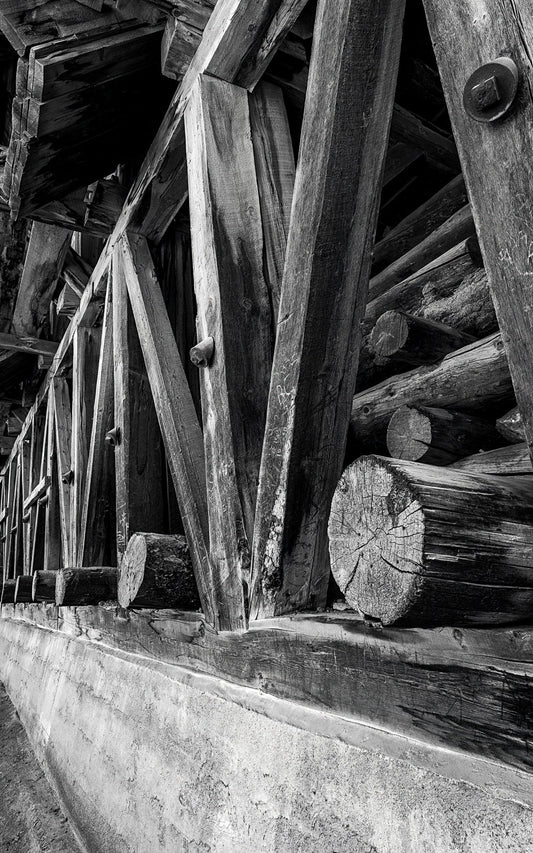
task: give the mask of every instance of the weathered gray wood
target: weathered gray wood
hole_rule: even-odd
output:
[[[460,210],[468,201],[463,176],[459,175],[453,179],[440,190],[406,217],[392,229],[374,246],[373,255],[373,269],[378,271],[389,265],[408,252],[428,237],[448,219]]]
[[[118,600],[121,607],[176,608],[183,610],[196,610],[200,604],[189,551],[185,537],[174,535],[165,536],[148,533],[136,533],[130,538],[119,570],[118,589]]]
[[[214,338],[214,356],[208,368],[202,371],[201,382],[209,523],[210,553],[219,603],[221,626],[226,629],[242,629],[246,622],[242,582],[249,584],[250,550],[268,395],[273,344],[271,302],[263,270],[263,240],[259,199],[246,91],[223,81],[201,76],[190,100],[185,116],[188,157],[191,228],[195,291],[198,306],[197,323],[198,339]]]
[[[164,532],[166,517],[163,492],[164,470],[163,450],[156,412],[137,331],[128,298],[126,282],[122,268],[113,261],[112,268],[113,308],[112,315],[114,380],[114,427],[118,432],[117,439],[114,444],[116,541],[118,558],[122,557],[129,539],[134,532],[147,527],[154,532]],[[98,453],[105,453],[103,446]]]
[[[57,350],[58,343],[29,336],[24,336],[9,334],[4,332],[0,332],[0,349],[5,350],[30,354],[53,356]]]
[[[71,235],[70,231],[52,225],[36,222],[32,226],[30,238],[25,257],[24,266],[12,319],[13,329],[16,334],[31,336],[42,329],[47,322],[49,305],[57,284]]]
[[[475,473],[506,476],[519,475],[533,475],[533,468],[527,444],[523,443],[510,445],[485,452],[480,452],[455,462],[451,467],[455,469]]]
[[[517,406],[516,406],[496,421],[496,427],[502,436],[509,441],[515,443],[519,443],[525,441],[525,433],[521,414]]]
[[[356,379],[360,321],[364,313],[377,210],[375,188],[383,167],[398,62],[403,3],[378,2],[370,9],[350,0],[334,4],[319,2],[287,249],[258,496],[254,542],[251,617],[324,604],[329,576],[326,529],[329,504],[342,464],[347,428],[347,412]],[[372,68],[371,79],[362,69]]]
[[[113,567],[90,567],[76,568],[66,567],[57,572],[55,592],[55,602],[57,606],[78,606],[95,605],[102,601],[117,600],[117,569]]]
[[[391,134],[396,140],[414,145],[423,151],[428,161],[434,168],[445,169],[456,175],[460,170],[460,165],[455,143],[452,136],[416,116],[408,110],[397,104],[393,112],[391,127]]]
[[[16,580],[14,599],[14,603],[27,603],[32,602],[32,593],[33,575],[19,575]]]
[[[275,326],[277,322],[280,296],[295,178],[295,161],[287,114],[281,89],[272,84],[262,81],[250,96],[250,122],[261,211],[265,264],[265,274],[272,304],[272,320]]]
[[[90,233],[108,233],[112,231],[117,221],[127,194],[126,189],[117,180],[101,179],[90,186],[85,196],[86,209],[84,220],[84,225]]]
[[[465,456],[480,451],[490,450],[501,445],[502,439],[496,430],[494,424],[472,416],[452,410],[413,405],[401,407],[393,414],[387,428],[386,440],[389,453],[394,458],[436,465],[448,465]]]
[[[53,382],[50,394],[53,394],[54,406],[55,439],[57,463],[57,480],[59,495],[59,504],[62,556],[63,565],[69,565],[71,561],[70,539],[71,533],[70,506],[71,498],[70,492],[73,476],[71,458],[72,423],[69,388],[66,379],[62,377],[56,377]]]
[[[52,389],[50,389],[47,400],[46,421],[45,431],[46,437],[43,447],[43,468],[46,473],[46,478],[49,484],[46,494],[38,502],[38,508],[44,502],[44,548],[43,569],[48,570],[60,566],[62,548],[61,539],[61,522],[59,504],[59,493],[56,458],[55,421],[55,403]],[[36,530],[36,539],[39,534]]]
[[[424,0],[426,14],[468,190],[491,288],[528,444],[533,450],[533,391],[531,380],[533,365],[533,295],[531,284],[533,273],[533,172],[528,166],[533,138],[533,8],[527,0],[485,0],[481,14],[478,0],[444,4],[435,0]],[[519,96],[512,115],[498,122],[489,124],[472,120],[463,107],[463,91],[466,80],[477,67],[503,54],[514,58],[520,73]]]
[[[391,310],[399,310],[447,325],[457,330],[481,337],[497,329],[497,321],[485,271],[473,268],[469,259],[464,257],[466,276],[458,278],[453,271],[456,261],[452,261],[448,269],[435,270],[429,280],[416,274],[367,304],[366,319],[376,321],[384,312]]]
[[[348,603],[366,615],[388,624],[433,625],[505,624],[532,618],[533,611],[533,479],[521,477],[500,478],[473,474],[422,464],[369,456],[362,457],[344,472],[333,499],[329,527],[331,560],[333,574]]]
[[[199,75],[205,73],[253,90],[281,41],[292,25],[305,5],[306,0],[272,0],[267,4],[259,0],[218,0],[215,13],[210,17],[199,47],[168,109],[164,119],[144,161],[138,177],[129,195],[115,230],[119,233],[129,227],[156,242],[160,240],[187,196],[185,146],[183,116],[188,99]]]
[[[2,591],[1,601],[2,605],[7,604],[14,603],[15,592],[16,582],[14,579],[4,579]]]
[[[387,291],[392,287],[454,247],[462,241],[476,234],[470,205],[466,205],[455,212],[442,224],[423,240],[376,275],[370,280],[369,289],[370,298],[374,299]]]
[[[169,465],[190,550],[203,611],[208,621],[218,626],[219,620],[208,548],[209,537],[205,479],[205,461],[202,435],[162,296],[146,241],[141,237],[130,235],[124,237],[117,248],[115,258],[123,268],[129,296],[142,348]]]
[[[473,336],[458,331],[448,326],[407,314],[401,311],[386,311],[376,322],[369,337],[368,348],[374,359],[377,367],[385,367],[391,363],[398,366],[399,370],[439,361],[446,355],[474,341]]]
[[[95,395],[94,409],[87,463],[87,468],[81,512],[81,517],[78,547],[78,564],[103,564],[108,544],[115,539],[115,508],[115,477],[113,451],[105,442],[105,436],[114,425],[114,363],[111,285],[108,285],[105,302]],[[112,547],[110,557],[116,557],[115,548]],[[109,530],[113,530],[113,536],[109,535]]]
[[[504,405],[507,400],[512,399],[512,385],[506,356],[500,334],[497,333],[448,355],[438,365],[421,367],[386,380],[373,387],[354,396],[352,405],[351,424],[355,438],[367,447],[382,447],[386,427],[393,413],[402,406],[417,403],[431,407],[456,409],[476,413],[490,405]]]
[[[33,574],[32,591],[32,600],[35,602],[55,602],[55,589],[56,585],[57,571],[37,571]]]

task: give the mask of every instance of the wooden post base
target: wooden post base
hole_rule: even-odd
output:
[[[57,571],[38,571],[33,574],[32,597],[33,602],[55,602],[55,591],[56,587]]]

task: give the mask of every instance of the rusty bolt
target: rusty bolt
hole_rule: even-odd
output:
[[[508,114],[515,100],[518,89],[519,77],[518,67],[510,57],[499,57],[494,60],[479,67],[469,78],[466,83],[463,96],[463,102],[466,112],[477,121],[488,123],[502,118]]]

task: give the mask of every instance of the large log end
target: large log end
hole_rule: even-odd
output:
[[[400,620],[411,610],[419,592],[424,542],[424,520],[422,508],[409,482],[388,465],[386,460],[371,455],[360,459],[343,473],[332,502],[329,524],[330,551],[332,572],[348,604],[364,614],[379,619],[385,624],[391,624]],[[388,566],[390,570],[384,573],[383,568]],[[404,570],[408,564],[412,571]]]
[[[120,567],[118,586],[118,600],[121,607],[198,609],[199,601],[188,545],[184,536],[146,533],[135,533],[130,539]]]

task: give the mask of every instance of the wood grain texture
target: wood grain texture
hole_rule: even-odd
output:
[[[102,601],[116,600],[117,592],[117,569],[113,567],[86,567],[78,568],[64,567],[57,572],[55,591],[55,603],[58,607],[63,606],[75,606],[94,605]]]
[[[70,396],[67,380],[62,377],[54,379],[51,390],[54,400],[54,418],[57,470],[62,553],[62,565],[69,565],[71,556],[70,545],[71,525],[70,521],[71,483],[72,475],[71,452],[72,422]]]
[[[399,407],[415,403],[438,408],[451,408],[474,413],[484,409],[491,404],[505,405],[506,400],[512,400],[512,385],[506,356],[500,334],[496,333],[448,355],[438,364],[418,368],[383,381],[375,386],[355,395],[353,399],[351,424],[355,437],[367,447],[380,445],[390,418]]]
[[[59,227],[36,222],[32,226],[29,243],[26,252],[23,270],[12,319],[13,331],[19,335],[35,335],[47,323],[49,305],[56,287],[72,232]]]
[[[527,444],[523,442],[502,447],[486,452],[479,452],[455,462],[451,467],[455,469],[475,473],[506,476],[521,475],[533,475],[533,468]]]
[[[1,331],[0,336],[0,349],[31,354],[40,354],[53,356],[57,350],[58,343],[29,336],[24,336],[9,334]]]
[[[129,300],[127,287],[122,267],[113,260],[112,269],[113,304],[112,319],[112,356],[114,367],[114,427],[120,431],[114,447],[116,544],[119,559],[124,555],[129,538],[133,533],[146,528],[154,532],[163,532],[165,528],[165,512],[163,488],[164,471],[163,450],[158,422],[138,334]],[[102,445],[98,452],[103,455],[107,450]],[[98,429],[102,438],[102,424]],[[103,352],[105,360],[109,356]]]
[[[21,608],[4,608],[2,617],[21,619],[97,644],[172,664],[179,660],[182,666],[289,701],[364,722],[446,748],[486,757],[496,767],[493,784],[499,784],[503,764],[530,772],[533,764],[529,742],[533,704],[532,634],[530,625],[508,628],[477,629],[445,627],[434,630],[371,626],[353,614],[304,615],[254,622],[246,633],[215,633],[201,615],[162,611],[129,611],[126,617],[111,607],[58,608],[32,605]]]
[[[55,602],[55,590],[57,571],[37,571],[33,574],[32,593],[32,601],[37,602]]]
[[[208,517],[205,478],[205,460],[202,434],[179,354],[145,238],[130,235],[124,237],[117,248],[115,257],[123,267],[128,293],[144,356],[151,389],[190,552],[203,611],[208,621],[218,627],[219,619],[214,593],[215,589],[209,555]]]
[[[520,411],[517,407],[513,407],[510,411],[501,416],[496,422],[496,427],[502,436],[508,441],[514,443],[519,443],[525,441],[525,434]]]
[[[470,454],[490,450],[501,445],[502,439],[491,422],[469,415],[448,409],[411,405],[396,410],[388,424],[386,437],[387,447],[391,457],[406,460],[436,465],[448,465]]]
[[[530,620],[533,614],[533,477],[495,477],[417,463],[367,456],[359,459],[344,471],[333,499],[329,527],[332,572],[350,606],[385,624],[426,625],[450,625],[503,624]]]
[[[111,297],[112,286],[108,284],[105,302],[95,395],[94,409],[89,446],[84,493],[81,511],[80,530],[78,546],[78,561],[80,565],[103,565],[109,548],[111,557],[116,557],[115,550],[115,535],[110,536],[110,530],[115,532],[115,469],[112,449],[105,442],[105,436],[114,424],[114,361],[113,338],[113,305]]]
[[[119,570],[118,583],[118,600],[121,607],[175,608],[185,610],[195,610],[200,606],[188,547],[185,537],[176,535],[158,535],[150,533],[136,533],[130,539]]]
[[[533,365],[533,299],[531,285],[533,273],[533,172],[527,167],[533,138],[533,7],[525,0],[466,0],[462,3],[443,4],[433,0],[423,0],[454,132],[468,189],[487,272],[528,443],[533,450],[533,399],[531,381]],[[474,121],[464,110],[462,100],[465,81],[478,66],[503,54],[513,57],[519,68],[520,84],[518,99],[511,116],[490,125]]]
[[[221,628],[242,629],[245,625],[243,583],[249,586],[250,552],[273,349],[271,301],[263,270],[263,232],[246,91],[223,81],[201,76],[189,102],[185,117],[188,155],[189,187],[194,284],[198,309],[197,322],[198,341],[212,336],[215,342],[214,360],[201,374],[201,382],[209,523],[210,552],[220,612]]]
[[[295,177],[295,160],[287,113],[281,89],[275,85],[262,81],[250,96],[249,101],[251,130],[261,211],[264,244],[265,272],[270,294],[274,332],[278,316],[282,277],[285,260]]]
[[[346,438],[349,402],[355,386],[359,344],[359,322],[364,315],[377,210],[375,187],[380,178],[384,162],[399,53],[403,3],[346,1],[334,4],[319,3],[287,249],[258,496],[254,544],[251,613],[252,617],[325,604],[329,574],[326,528],[330,501],[341,469]]]

